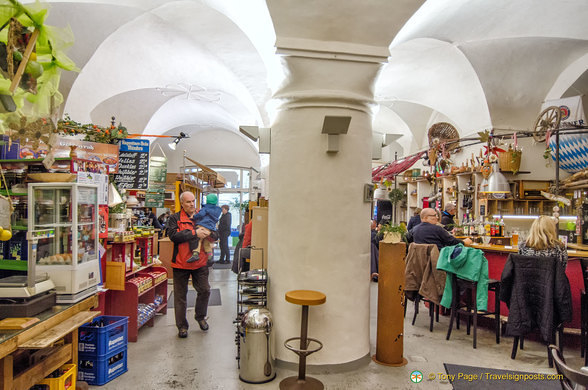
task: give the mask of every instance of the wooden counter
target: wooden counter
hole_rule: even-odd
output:
[[[493,252],[514,253],[518,253],[518,247],[506,246],[497,245],[491,244],[487,245],[481,244],[473,244],[469,246],[486,251]],[[568,258],[588,258],[588,251],[582,250],[568,249]]]
[[[580,329],[580,316],[581,312],[580,305],[580,291],[584,289],[584,284],[580,261],[579,259],[588,257],[588,251],[568,249],[568,261],[566,269],[566,274],[570,283],[573,311],[573,317],[571,323],[564,325],[568,328],[573,328]],[[518,248],[495,245],[471,244],[472,247],[483,250],[488,261],[489,278],[499,280],[501,279],[502,271],[510,253],[518,253]],[[489,292],[488,301],[488,311],[494,310],[494,292]],[[508,316],[508,309],[503,301],[501,304],[501,316]]]
[[[56,369],[69,361],[77,364],[78,340],[78,327],[89,321],[101,312],[88,312],[88,310],[98,305],[98,299],[95,295],[74,304],[57,305],[50,309],[36,315],[41,321],[25,329],[0,332],[0,389],[13,390],[27,389],[44,378]],[[36,357],[40,360],[15,376],[13,371],[14,354],[24,349],[39,350],[31,356]],[[55,342],[62,339],[65,341],[62,345],[55,344]]]

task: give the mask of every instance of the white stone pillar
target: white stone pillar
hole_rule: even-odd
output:
[[[370,300],[370,203],[364,202],[364,185],[371,183],[371,105],[373,97],[372,86],[382,63],[386,61],[387,48],[361,45],[337,45],[330,42],[328,50],[315,41],[289,39],[276,42],[289,76],[274,96],[280,103],[280,111],[272,125],[271,142],[269,230],[269,245],[270,309],[274,318],[277,360],[297,363],[299,357],[283,347],[284,339],[300,335],[301,307],[284,301],[286,291],[298,289],[318,290],[326,294],[327,300],[324,305],[310,307],[308,336],[323,341],[324,348],[307,359],[310,365],[340,364],[354,361],[366,356],[370,351],[369,324]],[[324,118],[328,116],[351,116],[348,133],[339,136],[339,152],[327,153],[327,134],[321,134]]]

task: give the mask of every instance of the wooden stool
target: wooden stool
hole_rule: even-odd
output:
[[[279,387],[281,390],[300,389],[308,389],[319,390],[324,389],[324,385],[318,380],[314,378],[305,376],[306,368],[306,357],[311,354],[320,350],[323,346],[321,342],[315,339],[307,337],[308,323],[308,306],[313,305],[319,305],[326,302],[326,295],[320,292],[308,290],[294,290],[286,293],[285,296],[286,301],[295,304],[302,305],[301,336],[287,339],[283,344],[286,348],[296,353],[299,357],[299,372],[298,376],[289,377],[282,380]],[[300,344],[299,349],[287,343],[300,339]],[[311,350],[309,347],[312,341],[319,346]]]

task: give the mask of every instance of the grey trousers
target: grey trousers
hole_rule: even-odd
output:
[[[209,267],[205,266],[195,270],[178,269],[174,267],[173,272],[174,304],[176,326],[179,329],[188,329],[189,325],[186,318],[187,300],[187,296],[189,277],[192,276],[192,284],[197,293],[195,308],[195,319],[198,320],[206,319],[208,304],[210,293],[210,286],[208,281],[209,271]]]

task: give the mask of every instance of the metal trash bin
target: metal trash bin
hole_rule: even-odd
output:
[[[249,383],[261,383],[268,382],[274,379],[276,375],[275,366],[275,360],[272,353],[271,337],[272,321],[271,313],[265,308],[247,310],[238,326],[240,338],[240,371],[239,378],[243,381]]]

